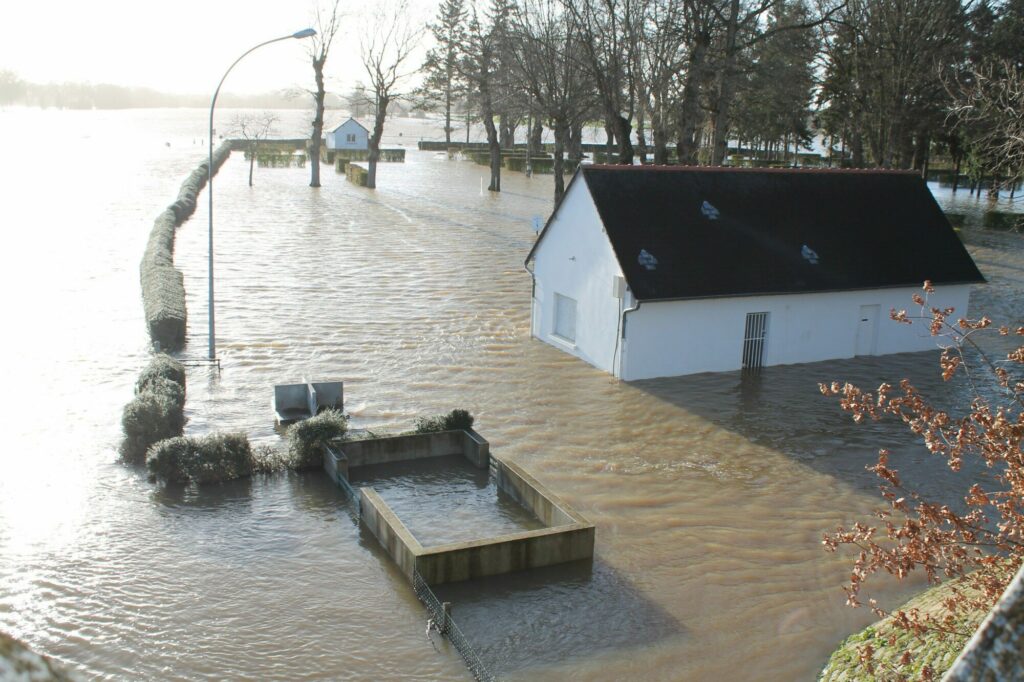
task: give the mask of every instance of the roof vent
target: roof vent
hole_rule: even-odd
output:
[[[707,201],[705,200],[701,207],[701,212],[704,216],[710,220],[716,220],[719,218],[720,214],[719,210]]]
[[[649,271],[655,270],[658,262],[656,258],[646,250],[642,249],[639,254],[638,259],[638,263],[643,266]]]
[[[812,249],[805,244],[801,247],[801,254],[803,258],[813,265],[817,265],[819,262],[819,257],[817,253]]]

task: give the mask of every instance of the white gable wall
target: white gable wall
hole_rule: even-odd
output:
[[[621,378],[630,380],[741,369],[746,313],[769,312],[764,365],[790,364],[853,357],[858,354],[875,355],[936,349],[940,340],[929,335],[927,323],[917,321],[912,325],[900,324],[889,319],[890,309],[907,309],[909,316],[919,314],[910,297],[922,291],[918,287],[805,294],[708,299],[643,303],[639,309],[627,314]],[[930,300],[934,306],[955,308],[954,317],[966,316],[970,285],[940,285]],[[878,306],[874,324],[862,322],[862,306]],[[858,326],[862,337],[858,353]]]
[[[619,317],[623,302],[613,295],[614,276],[621,276],[621,272],[583,178],[577,178],[570,186],[556,214],[546,229],[541,248],[536,251],[533,264],[534,280],[531,331],[534,336],[603,370],[614,373]],[[576,300],[576,332],[574,342],[555,335],[556,294]]]

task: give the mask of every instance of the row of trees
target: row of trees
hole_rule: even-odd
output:
[[[420,106],[443,113],[446,139],[450,141],[458,111],[468,112],[485,127],[492,160],[490,189],[500,191],[500,148],[510,146],[517,130],[526,125],[528,141],[538,141],[541,124],[553,132],[557,165],[562,155],[577,156],[583,124],[599,121],[607,132],[609,152],[617,163],[644,163],[723,164],[731,146],[757,150],[759,157],[784,160],[818,133],[825,137],[832,155],[845,165],[925,169],[936,149],[967,170],[1020,178],[1020,168],[995,167],[981,150],[992,145],[978,141],[977,98],[979,81],[999,84],[1019,73],[1024,47],[1024,0],[488,0],[485,7],[468,0],[443,0],[430,28],[434,44],[423,65],[423,85],[416,93]],[[560,173],[556,172],[556,201],[563,191]]]

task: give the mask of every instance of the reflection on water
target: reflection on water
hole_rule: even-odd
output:
[[[474,466],[460,454],[450,456],[380,465],[363,466],[352,470],[350,481],[354,487],[372,487],[424,547],[482,539],[545,527],[540,521],[505,492],[498,489],[488,471]]]
[[[530,281],[522,262],[533,241],[532,218],[550,211],[551,177],[505,174],[501,196],[478,191],[485,168],[410,150],[407,163],[381,165],[376,192],[354,187],[325,167],[323,188],[308,188],[308,169],[258,169],[251,189],[242,158],[231,158],[217,178],[218,337],[224,368],[219,376],[197,367],[189,370],[188,431],[240,430],[265,443],[280,443],[269,405],[273,385],[303,379],[344,378],[353,427],[409,427],[418,416],[468,408],[495,452],[525,468],[597,525],[593,574],[532,584],[530,575],[451,589],[457,617],[496,668],[517,679],[811,679],[837,642],[872,618],[841,606],[850,559],[821,551],[821,532],[865,514],[878,500],[864,467],[884,444],[925,489],[955,501],[963,485],[941,469],[902,430],[885,424],[856,427],[816,387],[818,380],[853,379],[866,384],[912,375],[943,401],[962,405],[963,393],[934,380],[935,353],[774,368],[752,378],[732,373],[624,384],[528,336]],[[0,398],[8,421],[0,482],[0,628],[100,679],[451,679],[466,675],[459,658],[445,648],[437,654],[424,636],[426,614],[386,554],[348,522],[339,493],[323,474],[279,475],[209,490],[156,490],[139,471],[115,464],[120,412],[147,354],[136,270],[152,220],[174,196],[183,177],[204,157],[205,111],[0,112],[0,130],[20,132],[4,141],[21,166],[3,166],[10,230],[0,269],[10,320],[0,363],[5,386],[31,386],[43,409],[28,409],[8,392]],[[962,234],[990,284],[972,293],[973,311],[1019,323],[1024,292],[1024,254],[1020,235],[967,230]],[[185,272],[190,318],[188,355],[201,357],[205,350],[206,216],[203,203],[179,234],[175,257]],[[64,140],[69,163],[34,148],[54,130],[81,131]],[[390,145],[416,138],[429,124],[398,121]],[[284,112],[282,134],[302,134],[306,112]],[[978,201],[936,190],[941,202],[963,214]],[[892,604],[916,587],[881,588],[882,604]]]

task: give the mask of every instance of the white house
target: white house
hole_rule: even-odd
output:
[[[330,150],[368,150],[368,143],[369,131],[353,118],[350,118],[332,130],[326,133],[326,147]]]
[[[888,319],[891,308],[913,310],[912,296],[929,279],[938,287],[931,301],[965,316],[971,285],[985,281],[922,180],[916,173],[883,171],[783,170],[633,166],[581,166],[525,261],[533,277],[531,333],[536,337],[626,380],[934,349],[937,343],[923,324],[899,324]]]

